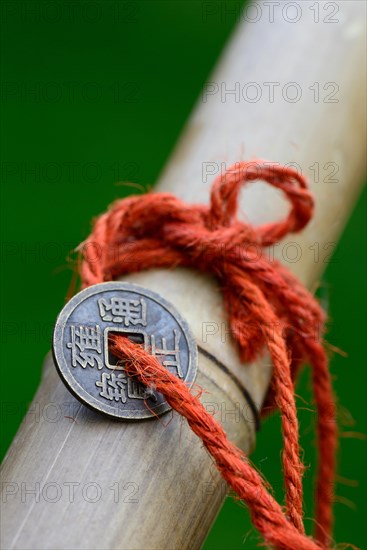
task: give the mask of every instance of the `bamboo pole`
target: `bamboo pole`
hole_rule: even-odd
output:
[[[256,156],[283,163],[297,163],[308,177],[317,202],[316,218],[304,232],[275,246],[275,254],[310,287],[317,281],[358,194],[363,178],[364,129],[362,111],[364,107],[364,6],[360,1],[339,2],[338,23],[317,22],[302,2],[303,14],[297,23],[290,23],[284,13],[271,22],[265,3],[256,4],[263,14],[256,23],[241,22],[204,91],[177,147],[156,188],[172,192],[189,201],[207,202],[212,175],[222,168],[221,164]],[[168,414],[160,419],[136,423],[118,422],[87,410],[66,391],[48,355],[41,385],[2,466],[2,549],[199,549],[225,497],[222,483],[210,459],[198,440],[178,416]],[[248,452],[253,448],[255,437],[255,419],[242,391],[247,389],[259,409],[270,380],[271,366],[266,359],[254,365],[240,364],[235,347],[228,333],[221,296],[214,280],[189,270],[178,269],[174,271],[155,270],[124,278],[159,292],[176,306],[190,324],[200,348],[198,383],[206,389],[203,400],[225,427],[230,438]],[[280,217],[284,212],[284,203],[278,195],[260,184],[254,184],[242,194],[242,215],[258,223]],[[220,362],[237,377],[237,383],[219,366]],[[301,90],[298,102],[292,99]]]

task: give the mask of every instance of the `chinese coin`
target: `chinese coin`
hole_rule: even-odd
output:
[[[164,367],[191,386],[195,379],[197,368],[197,348],[195,340],[188,325],[174,307],[156,293],[134,284],[122,282],[108,282],[95,285],[79,292],[63,308],[56,321],[53,336],[53,354],[56,367],[63,381],[70,391],[84,404],[91,408],[115,417],[132,420],[153,417],[167,412],[170,408],[163,395],[146,387],[135,379],[129,377],[124,370],[123,363],[114,356],[109,349],[108,339],[111,334],[122,334],[133,342],[141,344],[151,354],[155,355]]]

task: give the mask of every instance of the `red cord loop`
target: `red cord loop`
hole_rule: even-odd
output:
[[[257,233],[264,245],[268,246],[283,238],[286,234],[299,231],[308,223],[312,216],[314,203],[311,194],[308,190],[305,180],[295,169],[277,164],[261,161],[236,163],[223,174],[218,175],[212,186],[210,216],[213,227],[228,226],[235,222],[239,195],[242,186],[257,180],[262,180],[284,192],[293,207],[285,220],[262,226],[256,228]]]

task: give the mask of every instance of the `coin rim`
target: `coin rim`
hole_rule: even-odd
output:
[[[189,325],[176,308],[159,294],[145,287],[134,283],[113,281],[96,284],[79,292],[70,299],[60,312],[56,320],[52,338],[52,353],[55,366],[62,380],[70,392],[81,402],[90,409],[99,411],[109,416],[124,420],[138,420],[154,418],[167,412],[172,409],[167,402],[162,403],[155,408],[135,411],[125,411],[124,415],[119,410],[99,401],[85,390],[75,379],[71,374],[67,361],[64,355],[63,342],[64,330],[69,317],[78,305],[88,298],[105,291],[120,290],[133,292],[148,297],[166,309],[180,325],[188,346],[189,363],[186,376],[184,380],[190,389],[196,379],[198,363],[198,355],[197,344]]]

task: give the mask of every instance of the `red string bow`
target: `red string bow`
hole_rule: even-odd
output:
[[[267,248],[291,233],[300,231],[312,218],[314,203],[304,178],[292,168],[261,161],[237,163],[215,179],[212,188],[210,205],[189,205],[168,193],[149,193],[116,201],[108,211],[97,219],[92,233],[82,246],[84,257],[80,270],[84,287],[113,279],[125,274],[153,268],[191,267],[215,276],[222,290],[232,332],[237,342],[242,361],[251,361],[267,347],[273,362],[272,382],[262,413],[276,406],[281,412],[284,451],[282,457],[286,491],[286,517],[273,499],[270,508],[261,489],[262,506],[234,481],[245,474],[239,465],[239,451],[226,440],[232,454],[228,467],[233,471],[227,480],[251,508],[253,521],[268,542],[282,548],[302,550],[326,547],[330,544],[336,441],[335,410],[327,358],[322,343],[320,333],[325,317],[316,300],[286,268],[268,257]],[[302,477],[304,468],[300,458],[298,426],[294,393],[294,381],[300,364],[307,361],[311,364],[314,396],[317,409],[317,432],[319,457],[316,498],[315,542],[304,535],[302,503]],[[255,180],[262,180],[283,192],[291,205],[289,215],[281,221],[256,227],[239,220],[237,216],[239,194],[242,186]],[[262,479],[248,463],[247,480],[264,488]],[[137,375],[144,380],[144,369],[134,364]],[[148,356],[157,378],[164,375],[152,365],[152,357]],[[218,431],[219,445],[225,443]]]

